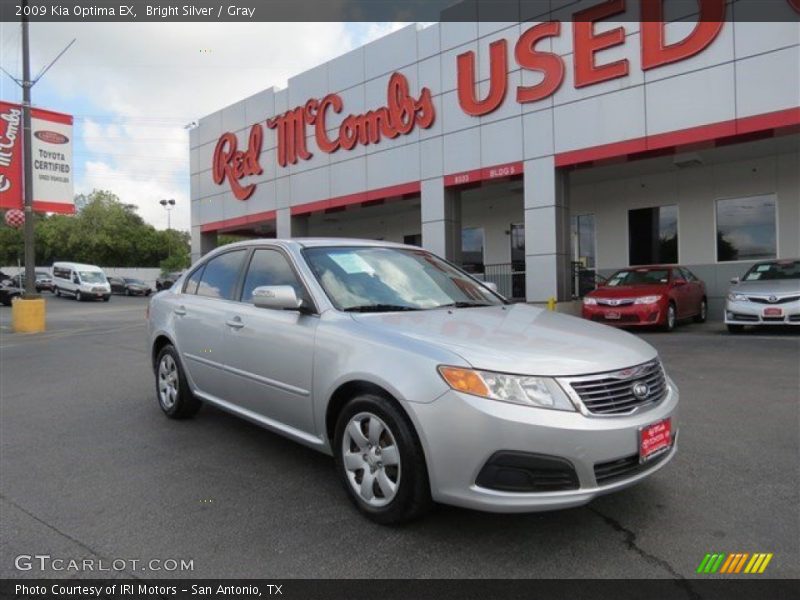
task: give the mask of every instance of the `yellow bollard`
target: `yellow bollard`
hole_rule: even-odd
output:
[[[26,299],[18,297],[12,300],[12,328],[14,332],[21,333],[36,333],[45,331],[45,302],[44,298]]]
[[[556,307],[556,301],[555,297],[549,297],[547,301],[547,309],[550,311],[555,311]]]

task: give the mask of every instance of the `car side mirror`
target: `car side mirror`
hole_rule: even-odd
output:
[[[254,289],[252,293],[253,302],[256,307],[280,310],[292,310],[299,311],[303,309],[303,300],[297,297],[295,290],[292,286],[286,285],[277,285],[275,286],[259,286]]]
[[[734,276],[736,277],[731,278],[730,283],[735,285],[736,284],[740,283],[740,279],[738,276]]]
[[[498,293],[498,287],[496,283],[494,282],[484,281],[483,283],[485,287],[486,287],[495,293]]]

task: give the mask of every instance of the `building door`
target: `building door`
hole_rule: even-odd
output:
[[[511,276],[510,297],[514,299],[525,299],[525,230],[524,223],[511,223],[510,228],[511,260]]]
[[[572,294],[576,297],[582,297],[596,288],[595,229],[595,218],[593,214],[572,216],[571,230],[573,275]]]

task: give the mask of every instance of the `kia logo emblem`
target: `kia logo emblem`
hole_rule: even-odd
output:
[[[632,386],[632,391],[635,397],[639,399],[643,399],[647,397],[649,393],[649,386],[642,382],[638,382]]]

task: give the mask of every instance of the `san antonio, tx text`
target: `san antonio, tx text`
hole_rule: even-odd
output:
[[[116,595],[156,595],[160,596],[175,595],[179,592],[202,596],[252,596],[256,597],[276,595],[283,595],[282,585],[275,584],[253,585],[230,585],[204,586],[195,584],[185,587],[172,585],[168,586],[139,584],[127,584],[123,583],[103,586],[53,584],[49,585],[33,585],[15,584],[15,593],[17,597],[55,596],[88,597],[96,597]]]

